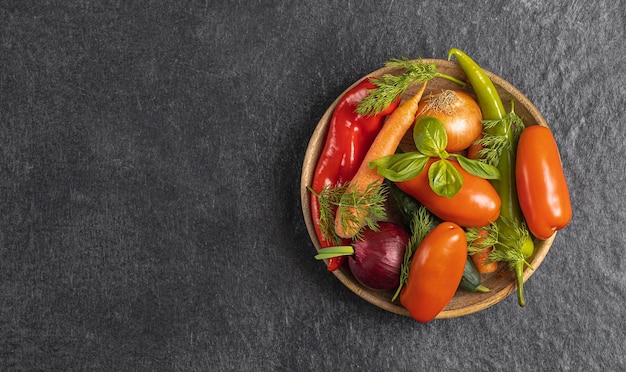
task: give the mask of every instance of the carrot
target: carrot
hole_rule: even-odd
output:
[[[481,133],[474,141],[469,147],[467,150],[467,158],[472,159],[479,159],[480,155],[480,150],[481,152],[484,148],[485,147],[480,144],[476,142],[483,138],[483,134]]]
[[[393,111],[376,137],[366,154],[357,172],[350,182],[348,192],[357,192],[361,195],[365,195],[374,186],[380,185],[383,181],[383,177],[376,170],[369,167],[370,162],[394,153],[399,145],[402,138],[414,122],[419,103],[427,85],[426,81],[417,93],[403,103]],[[368,210],[347,206],[340,206],[335,219],[335,231],[340,237],[351,238],[357,235],[363,225]],[[352,217],[346,219],[346,215]]]
[[[470,256],[476,268],[479,273],[484,274],[492,273],[496,271],[498,267],[498,262],[489,262],[489,255],[493,248],[494,247],[488,247],[488,248],[472,254]],[[481,238],[476,239],[475,243],[479,246],[482,241],[484,241],[488,234],[487,230],[483,228],[479,228],[479,233]]]

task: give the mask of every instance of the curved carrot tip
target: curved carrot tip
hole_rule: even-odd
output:
[[[365,216],[359,216],[356,208],[348,207],[343,209],[342,214],[344,216],[349,216],[353,218],[335,218],[335,231],[337,234],[339,236],[346,239],[352,238],[357,235],[360,230],[362,226],[362,222],[365,218]]]

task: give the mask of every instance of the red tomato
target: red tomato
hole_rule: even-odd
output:
[[[523,130],[518,143],[516,167],[516,181],[519,203],[530,231],[539,239],[547,239],[556,231],[565,227],[570,221],[572,217],[572,210],[569,193],[556,142],[549,127],[534,125]]]
[[[441,121],[445,128],[448,140],[446,151],[451,152],[455,152],[463,150],[469,147],[476,138],[480,135],[483,128],[481,121],[482,119],[482,113],[479,106],[475,100],[465,92],[458,90],[443,90],[437,93],[429,95],[422,100],[419,107],[417,117],[426,116],[434,117]]]
[[[460,226],[449,222],[443,222],[437,226],[424,238],[414,254],[410,265],[408,281],[401,291],[400,298],[401,303],[409,312],[414,319],[420,322],[427,322],[435,318],[454,296],[462,277],[467,257],[467,246],[465,232]]]
[[[438,195],[429,187],[428,170],[431,165],[438,158],[431,158],[421,173],[411,180],[395,183],[401,190],[410,195],[420,202],[432,213],[444,221],[449,221],[465,227],[480,227],[485,226],[496,220],[500,213],[501,199],[489,181],[473,175],[462,169],[456,161],[450,160],[453,165],[461,174],[464,180],[461,188],[457,194],[450,198]]]

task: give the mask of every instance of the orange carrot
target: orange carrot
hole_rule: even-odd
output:
[[[480,151],[484,149],[484,146],[475,142],[478,141],[483,138],[483,134],[481,133],[474,141],[469,147],[467,151],[467,158],[472,159],[479,159],[480,155]]]
[[[498,262],[489,262],[489,255],[493,248],[494,247],[488,247],[488,248],[472,254],[470,256],[476,268],[479,273],[484,274],[492,273],[496,271],[498,267]],[[480,237],[475,240],[475,244],[479,247],[481,242],[483,242],[488,235],[488,231],[483,228],[479,228],[479,233]]]
[[[406,101],[393,111],[374,140],[359,168],[350,183],[348,192],[359,192],[362,196],[366,193],[368,189],[383,182],[383,177],[376,170],[369,167],[370,162],[394,153],[404,135],[414,122],[416,113],[422,96],[425,90],[427,83],[425,82],[417,93]],[[347,238],[351,238],[357,235],[363,225],[367,211],[361,210],[360,212],[354,207],[347,206],[339,208],[335,220],[335,231],[340,237]],[[356,218],[345,218],[346,213]]]

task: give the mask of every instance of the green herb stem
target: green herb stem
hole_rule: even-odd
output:
[[[315,257],[315,259],[319,260],[332,258],[342,256],[349,256],[354,254],[354,248],[351,246],[339,246],[335,247],[324,248],[320,249]]]

